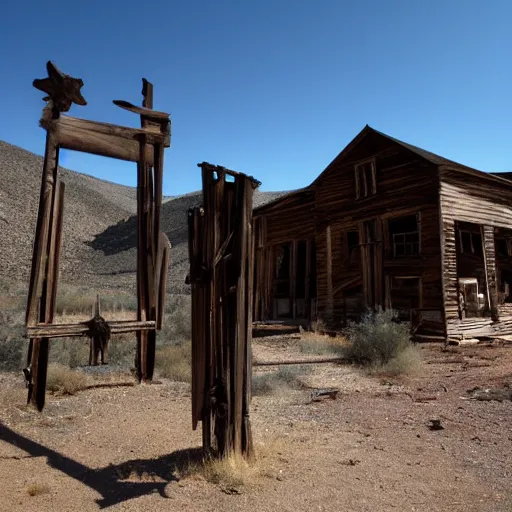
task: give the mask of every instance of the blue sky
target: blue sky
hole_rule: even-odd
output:
[[[164,192],[167,196],[200,189],[198,162],[207,161],[253,175],[262,182],[262,190],[286,190],[308,185],[366,124],[395,137],[484,171],[512,171],[512,138],[509,130],[512,111],[512,3],[507,0],[372,0],[331,0],[185,1],[155,0],[148,3],[111,0],[78,2],[21,0],[4,4],[0,24],[2,59],[0,138],[42,155],[45,133],[38,126],[43,94],[32,87],[32,79],[46,77],[45,62],[52,59],[62,71],[84,80],[83,94],[89,103],[86,107],[73,106],[69,115],[138,127],[138,117],[111,104],[113,99],[123,99],[140,105],[141,77],[146,77],[155,84],[154,108],[170,112],[172,120],[172,145],[166,152]],[[135,165],[66,151],[60,159],[63,166],[123,184],[135,185]]]

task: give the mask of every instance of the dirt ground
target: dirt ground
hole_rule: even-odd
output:
[[[244,487],[230,488],[196,477],[180,478],[185,461],[198,459],[201,431],[191,431],[190,394],[189,385],[165,381],[152,385],[89,389],[69,397],[49,396],[45,411],[40,414],[24,407],[25,391],[21,377],[3,374],[0,378],[0,511],[86,511],[107,508],[111,510],[248,511],[512,511],[512,492],[510,488],[512,444],[512,412],[509,389],[512,384],[512,347],[498,346],[458,347],[446,352],[441,345],[421,345],[422,364],[418,374],[401,379],[371,376],[351,366],[335,364],[314,365],[304,380],[311,387],[339,387],[338,399],[312,403],[310,389],[281,390],[271,395],[252,398],[252,426],[262,474]],[[296,347],[296,336],[255,340],[253,349],[256,361],[306,358]],[[439,420],[443,429],[430,430],[430,420]],[[499,388],[502,394],[485,393],[486,388]],[[474,400],[476,396],[501,400]],[[271,370],[256,366],[255,372]]]

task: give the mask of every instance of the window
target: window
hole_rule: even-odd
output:
[[[350,264],[355,264],[359,263],[360,259],[359,231],[347,231],[347,247],[348,259]]]
[[[375,161],[371,160],[357,165],[355,169],[356,187],[356,199],[364,198],[376,194],[376,176]]]
[[[390,240],[392,245],[393,255],[394,258],[409,256],[415,256],[420,254],[419,214],[405,216],[389,219],[389,228]]]
[[[481,232],[476,232],[464,230],[460,230],[460,250],[462,254],[469,254],[477,256],[483,256],[483,250]]]

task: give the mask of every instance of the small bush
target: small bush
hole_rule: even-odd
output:
[[[348,350],[348,356],[354,361],[363,364],[385,364],[395,357],[410,345],[409,324],[396,322],[396,313],[391,310],[380,310],[376,312],[370,311],[365,313],[359,323],[353,323],[346,329],[346,335],[350,343]]]
[[[374,369],[374,372],[391,376],[395,376],[403,374],[411,374],[416,372],[421,362],[421,357],[418,348],[411,344],[389,361],[380,367]]]
[[[160,376],[178,382],[191,382],[191,342],[180,344],[166,345],[157,349],[155,365]]]
[[[408,323],[398,323],[396,312],[390,310],[378,310],[377,312],[369,311],[363,316],[361,322],[351,324],[345,332],[350,344],[347,350],[347,356],[355,362],[371,367],[373,371],[377,371],[396,375],[402,373],[411,372],[420,360],[419,352],[410,340],[410,327]]]
[[[310,372],[310,367],[306,365],[299,365],[295,366],[288,365],[282,366],[276,371],[267,372],[255,375],[252,378],[252,395],[262,395],[269,394],[288,389],[301,389],[304,385],[301,379],[301,377]]]
[[[86,374],[78,370],[72,370],[69,368],[57,363],[53,363],[48,366],[47,383],[47,389],[52,392],[60,394],[66,394],[73,395],[77,392],[86,388],[88,384],[89,380]]]

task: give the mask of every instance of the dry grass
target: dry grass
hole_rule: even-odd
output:
[[[155,366],[160,376],[178,382],[191,382],[191,342],[181,344],[167,345],[157,348]]]
[[[190,462],[184,466],[177,476],[181,478],[203,479],[228,491],[238,491],[242,488],[256,486],[262,483],[264,479],[282,478],[282,470],[278,467],[283,457],[289,450],[289,442],[281,438],[271,438],[265,442],[255,443],[254,448],[254,455],[249,461],[236,453],[222,459],[206,459],[201,462]]]
[[[64,395],[64,394],[73,395],[79,391],[86,389],[90,382],[89,377],[83,372],[79,370],[73,370],[65,366],[58,363],[53,363],[48,366],[47,383],[47,390],[54,393]]]
[[[50,493],[50,488],[47,484],[33,483],[29,485],[28,485],[26,490],[29,495],[33,497],[36,496]]]
[[[411,375],[416,374],[420,368],[422,359],[418,348],[411,344],[399,353],[392,359],[383,365],[377,365],[370,368],[370,373],[381,375],[385,375],[393,377],[406,374]]]
[[[341,357],[345,355],[349,344],[346,338],[342,336],[338,336],[334,337],[313,332],[303,332],[299,344],[300,351],[307,354],[340,356]]]
[[[256,396],[261,395],[273,394],[288,391],[292,389],[300,389],[305,386],[301,378],[312,370],[309,365],[282,365],[278,370],[268,371],[257,374],[253,374],[252,379],[252,394]]]

